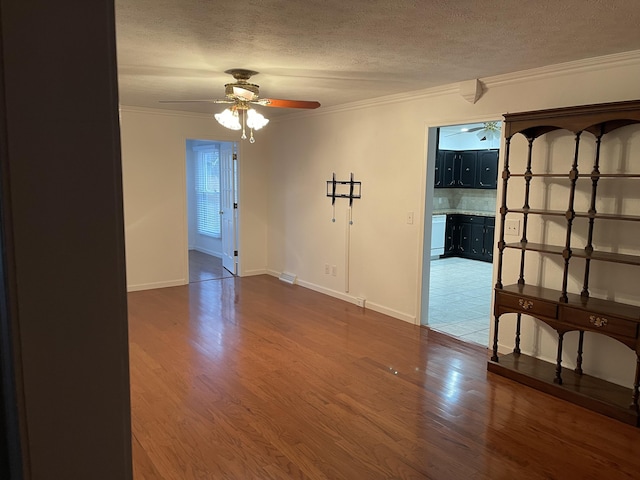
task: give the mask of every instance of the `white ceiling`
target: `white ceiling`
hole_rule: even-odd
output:
[[[234,80],[223,71],[232,68],[245,68],[261,72],[250,80],[260,85],[262,97],[318,101],[325,107],[555,64],[640,49],[640,2],[636,0],[477,0],[239,0],[222,2],[215,0],[116,0],[117,46],[121,105],[216,113],[222,106],[213,104],[159,104],[158,101],[224,98],[224,84]],[[287,109],[269,109],[268,116],[292,111]]]

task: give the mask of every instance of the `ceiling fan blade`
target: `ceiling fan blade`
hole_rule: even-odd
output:
[[[481,130],[485,130],[487,128],[484,126],[479,126],[481,127],[476,127],[464,130],[458,131],[444,136],[447,137],[458,135],[466,134],[476,132]]]
[[[237,86],[233,86],[233,94],[238,97],[242,98],[243,100],[250,101],[255,99],[257,95],[253,92],[247,89]]]
[[[159,103],[163,103],[167,104],[174,103],[210,103],[221,104],[221,103],[228,104],[232,104],[236,101],[225,99],[203,99],[201,100],[160,100]]]
[[[258,103],[263,106],[281,108],[292,108],[311,109],[315,109],[320,107],[320,103],[316,101],[311,101],[289,100],[279,99],[265,98],[259,100]]]

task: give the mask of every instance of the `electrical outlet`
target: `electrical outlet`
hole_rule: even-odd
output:
[[[509,220],[505,220],[505,234],[512,235],[516,235],[516,236],[520,234],[520,220],[515,219],[511,219]]]
[[[356,302],[357,306],[364,308],[366,300],[364,298],[360,297],[356,297]]]
[[[333,265],[331,269],[331,272],[333,276],[336,276],[337,274],[337,266],[335,265]]]
[[[324,273],[326,274],[330,274],[330,265],[327,263],[325,263],[324,268]]]

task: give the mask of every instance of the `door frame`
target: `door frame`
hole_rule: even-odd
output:
[[[417,300],[415,324],[424,326],[428,326],[428,313],[430,278],[431,248],[431,239],[434,192],[435,188],[432,179],[435,173],[435,168],[438,143],[438,129],[442,127],[495,121],[502,118],[502,113],[495,113],[476,117],[465,117],[461,119],[455,119],[444,121],[438,121],[437,124],[425,123],[425,144],[422,180],[422,194],[423,226],[418,243],[419,253],[417,288]],[[502,192],[498,188],[496,201],[498,205],[501,200]],[[503,149],[502,143],[499,148],[502,153]],[[495,265],[493,274],[495,277]]]
[[[238,240],[237,236],[238,214],[238,207],[237,154],[237,143],[233,142],[222,142],[230,149],[224,152],[221,145],[219,166],[220,170],[220,200],[222,263],[224,269],[237,276],[238,268]],[[228,232],[231,232],[231,240],[229,240]],[[231,157],[225,159],[225,154]],[[227,223],[231,224],[229,229]],[[228,174],[224,171],[228,169]],[[229,192],[230,197],[226,197]]]
[[[236,159],[235,195],[238,200],[240,197],[240,164],[242,145],[237,138],[231,138],[211,137],[200,135],[190,135],[183,138],[184,155],[184,160],[182,166],[182,190],[181,195],[183,215],[182,223],[183,237],[183,253],[182,258],[183,284],[187,285],[190,283],[189,277],[189,193],[187,188],[188,178],[187,164],[188,162],[187,153],[189,149],[189,142],[194,141],[199,141],[211,143],[223,143],[232,144],[237,160]],[[240,225],[240,201],[235,213],[236,217],[235,232],[235,244],[239,246]],[[240,271],[240,254],[237,247],[238,254],[235,259],[235,268],[236,272],[229,272],[239,276]],[[222,240],[222,231],[221,233],[221,242]]]

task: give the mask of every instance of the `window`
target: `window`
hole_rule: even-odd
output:
[[[219,145],[213,145],[197,149],[197,158],[195,164],[196,213],[197,219],[197,227],[198,233],[209,236],[219,238],[221,237],[220,204],[220,184]]]

